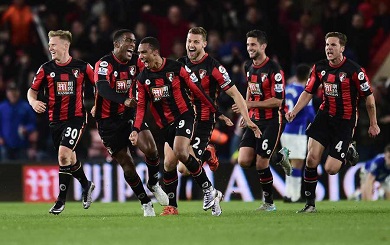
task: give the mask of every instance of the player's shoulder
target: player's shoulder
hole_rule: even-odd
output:
[[[176,60],[170,59],[171,58],[166,58],[164,70],[165,69],[171,70],[174,71],[182,69],[180,68],[184,66],[186,67],[186,65]]]
[[[329,61],[327,59],[324,59],[320,60],[314,63],[314,66],[317,68],[315,69],[329,67]]]
[[[72,60],[70,64],[72,66],[81,68],[85,69],[86,66],[90,66],[92,67],[89,63],[85,61],[80,59],[72,58]]]
[[[354,61],[350,59],[346,58],[344,65],[344,66],[350,70],[355,71],[357,70],[360,71],[362,67],[357,63]]]
[[[250,60],[246,60],[244,63],[245,72],[246,71],[248,71],[252,65],[253,64],[253,60],[251,58]]]
[[[208,54],[204,61],[207,65],[208,64],[213,67],[217,67],[217,68],[221,66],[223,66],[218,60],[213,57],[209,55]]]
[[[275,70],[281,70],[281,68],[280,64],[272,59],[269,59],[266,65],[270,67]]]
[[[109,63],[113,63],[114,59],[112,54],[110,53],[111,54],[107,54],[100,58],[97,63],[102,63],[104,62]]]
[[[183,56],[179,58],[178,57],[177,61],[183,64],[189,64],[189,60],[187,56]]]
[[[45,71],[47,69],[52,68],[50,67],[55,67],[56,65],[55,66],[55,62],[54,60],[50,60],[46,62],[41,65],[39,69],[43,69]]]

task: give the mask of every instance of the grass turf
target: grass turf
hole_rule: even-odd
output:
[[[357,202],[347,201],[333,202],[325,201],[317,203],[318,214],[296,214],[295,212],[303,207],[303,203],[295,204],[287,204],[277,201],[277,212],[254,212],[261,202],[245,202],[235,201],[222,203],[223,213],[220,217],[211,217],[211,211],[202,211],[202,203],[198,201],[179,202],[179,216],[162,217],[157,215],[163,210],[161,206],[155,203],[156,217],[143,217],[143,212],[139,203],[134,201],[125,203],[93,203],[90,209],[84,210],[80,203],[67,202],[64,212],[57,216],[47,213],[52,204],[0,203],[0,244],[8,245],[19,244],[38,245],[49,244],[54,245],[58,244],[87,245],[143,244],[174,245],[179,244],[198,245],[236,244],[234,245],[267,244],[279,244],[298,245],[307,244],[313,245],[320,244],[349,244],[353,245],[364,244],[390,244],[390,202],[386,201],[366,202]]]

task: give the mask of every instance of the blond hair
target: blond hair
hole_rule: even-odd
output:
[[[207,31],[202,27],[195,27],[191,28],[188,32],[189,33],[199,35],[201,35],[204,41],[206,41],[207,37]]]
[[[53,31],[53,30],[49,32],[48,35],[49,38],[56,37],[58,36],[60,39],[68,41],[70,44],[72,41],[72,35],[70,31],[60,30]]]

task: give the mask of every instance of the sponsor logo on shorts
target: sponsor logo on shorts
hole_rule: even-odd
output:
[[[60,184],[59,188],[60,188],[61,191],[65,191],[66,189],[66,185],[64,184]]]

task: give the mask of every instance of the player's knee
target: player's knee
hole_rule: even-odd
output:
[[[178,166],[178,170],[182,175],[186,176],[190,175],[190,173],[188,169],[186,168],[184,164],[179,164]]]
[[[72,157],[67,154],[60,153],[58,156],[58,160],[60,165],[63,166],[69,165],[71,162],[70,163],[71,158]]]
[[[326,166],[326,164],[324,168],[326,172],[330,175],[334,175],[338,173],[340,168],[335,166]]]
[[[311,167],[309,168],[313,168],[317,167],[320,162],[320,157],[314,156],[316,155],[309,154],[307,157],[306,162],[306,166]]]
[[[174,152],[175,156],[179,159],[178,160],[184,163],[188,161],[189,153],[190,152],[180,149],[175,150],[174,148]]]
[[[157,159],[159,157],[158,153],[157,148],[153,147],[149,147],[151,148],[146,149],[144,153],[147,158],[153,160]]]
[[[251,166],[252,165],[252,161],[250,161],[238,160],[238,164],[243,168],[245,169],[249,169]]]
[[[175,170],[177,165],[177,162],[173,161],[164,161],[164,170],[168,172]]]

